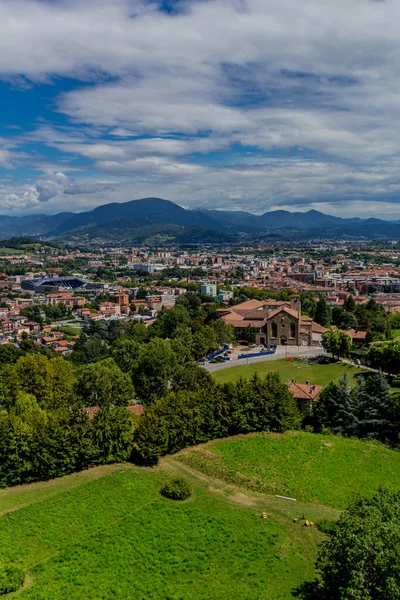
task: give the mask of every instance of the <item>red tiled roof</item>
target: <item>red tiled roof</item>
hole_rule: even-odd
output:
[[[269,317],[271,317],[275,316],[281,312],[285,312],[290,315],[296,318],[299,318],[299,312],[285,306],[283,306],[269,313]]]
[[[139,404],[135,404],[137,405],[126,406],[125,408],[132,414],[139,415],[143,415],[145,411],[143,405]],[[95,416],[100,409],[100,407],[98,406],[95,406],[91,407],[85,407],[84,410],[88,416],[90,420],[93,420]]]
[[[298,383],[292,381],[286,384],[289,390],[293,395],[295,399],[303,399],[312,401],[316,401],[320,393],[323,388],[322,386],[306,384],[302,384]]]
[[[355,331],[354,329],[350,329],[352,330],[348,330],[344,332],[352,337],[352,339],[364,340],[366,337],[367,332],[365,331]]]
[[[321,334],[327,331],[328,330],[324,327],[313,321],[312,324],[312,332],[315,333],[321,333]]]

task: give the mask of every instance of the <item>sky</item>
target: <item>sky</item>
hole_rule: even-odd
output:
[[[106,202],[122,202],[145,197],[163,197],[188,208],[243,210],[259,214],[279,208],[293,211],[315,209],[334,215],[400,219],[400,2],[394,0],[7,0],[0,0],[0,214],[52,213],[89,210]]]

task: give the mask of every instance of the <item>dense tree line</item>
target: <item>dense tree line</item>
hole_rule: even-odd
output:
[[[270,374],[263,380],[257,377],[235,384],[217,385],[203,369],[192,363],[180,364],[172,351],[172,342],[154,338],[140,352],[140,345],[133,340],[119,340],[115,347],[115,356],[99,363],[76,368],[63,358],[28,354],[0,369],[0,485],[12,485],[51,478],[87,468],[93,465],[118,461],[137,460],[152,464],[163,454],[176,451],[190,444],[232,434],[256,431],[282,431],[299,427],[300,418],[294,399],[276,374]],[[146,406],[145,416],[137,417],[125,408],[139,397]],[[91,406],[95,407],[93,420],[88,415]],[[124,360],[124,371],[116,363]]]
[[[335,433],[347,436],[356,436],[362,438],[374,438],[388,443],[396,447],[400,440],[400,399],[398,394],[391,393],[391,389],[384,375],[380,373],[374,373],[367,377],[359,377],[354,387],[350,387],[350,381],[347,375],[336,383],[332,382],[327,385],[321,393],[319,399],[314,408],[314,414],[317,429],[326,428]]]
[[[300,425],[300,416],[295,402],[287,387],[280,379],[277,373],[270,373],[262,379],[256,375],[248,380],[241,380],[235,384],[215,385],[209,377],[204,377],[204,371],[198,381],[192,379],[190,386],[180,381],[178,391],[168,393],[163,397],[155,401],[148,407],[135,434],[136,453],[139,459],[150,464],[155,463],[160,455],[176,452],[190,445],[216,438],[224,437],[240,433],[246,433],[258,431],[270,431],[281,432],[291,429],[297,429]]]

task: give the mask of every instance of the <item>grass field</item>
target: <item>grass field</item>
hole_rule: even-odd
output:
[[[400,485],[400,455],[382,447],[357,441],[302,433],[291,433],[281,436],[260,434],[215,441],[164,459],[156,469],[147,469],[125,465],[101,467],[48,482],[0,490],[0,562],[18,563],[24,567],[26,574],[24,588],[8,597],[35,600],[226,600],[281,600],[293,598],[293,590],[303,582],[313,578],[317,546],[324,538],[318,530],[293,521],[304,515],[313,521],[338,518],[340,509],[356,491],[369,493],[382,481],[393,486]],[[179,474],[190,480],[194,494],[182,504],[161,497],[159,491],[166,479]],[[274,498],[278,493],[298,496],[296,503]],[[259,518],[263,511],[267,511],[268,519]]]
[[[356,376],[360,376],[362,370],[345,363],[319,364],[318,363],[309,365],[299,361],[291,362],[284,359],[280,360],[274,360],[228,368],[212,373],[213,378],[219,383],[232,382],[236,381],[241,377],[245,378],[257,373],[261,376],[273,371],[278,371],[283,381],[288,381],[293,378],[300,383],[305,383],[307,380],[313,384],[325,386],[331,381],[338,380],[344,373],[348,373],[352,379]]]
[[[400,453],[391,450],[380,444],[352,439],[301,432],[288,432],[284,434],[258,434],[214,441],[194,448],[179,455],[178,460],[202,473],[267,494],[278,494],[293,497],[304,502],[320,504],[339,509],[344,509],[356,494],[368,495],[382,485],[400,489]]]
[[[64,478],[48,484],[38,484],[0,493],[0,509],[5,510],[0,518],[0,561],[20,563],[26,570],[25,587],[13,597],[34,600],[97,600],[101,599],[164,600],[200,600],[233,598],[249,600],[290,598],[292,589],[306,578],[312,578],[317,544],[323,537],[316,529],[310,530],[293,523],[293,516],[306,508],[285,506],[283,513],[273,502],[233,492],[224,486],[210,488],[208,481],[186,473],[194,487],[194,496],[181,504],[161,497],[159,489],[175,464],[161,470],[147,471],[129,468],[122,469],[104,468],[101,475],[89,479],[87,473]],[[275,507],[276,515],[268,520],[260,519],[261,510]],[[314,518],[332,516],[332,512],[314,511]]]
[[[61,326],[53,327],[53,330],[62,332],[68,336],[74,336],[78,335],[82,332],[82,328],[80,326],[70,325],[64,325],[66,326]]]

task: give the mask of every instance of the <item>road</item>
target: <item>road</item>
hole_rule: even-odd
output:
[[[261,362],[283,359],[290,356],[309,358],[324,354],[326,353],[321,347],[299,346],[301,347],[293,346],[278,346],[276,353],[272,355],[263,356],[238,360],[228,361],[221,363],[208,363],[202,366],[209,372],[213,372],[229,368]]]

